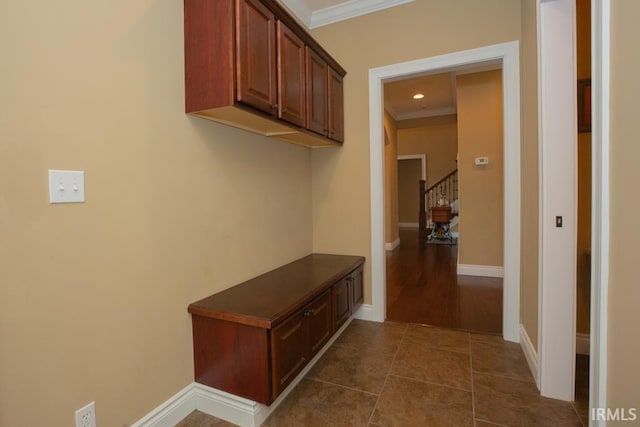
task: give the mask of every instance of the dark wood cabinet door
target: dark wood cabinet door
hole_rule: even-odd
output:
[[[327,91],[327,65],[325,61],[312,50],[306,46],[307,106],[307,128],[312,131],[325,136],[327,135],[327,102],[328,98]]]
[[[316,298],[309,308],[308,327],[309,345],[311,354],[310,359],[320,350],[333,334],[332,325],[331,290],[326,290],[320,297]]]
[[[343,92],[343,77],[330,67],[328,67],[328,137],[339,142],[344,142],[344,115]]]
[[[284,24],[280,20],[277,23],[277,36],[278,46],[277,53],[278,65],[277,69],[278,79],[278,118],[282,119],[299,126],[306,127],[306,82],[305,59],[305,46],[303,41]]]
[[[351,279],[352,297],[353,305],[354,307],[359,304],[363,303],[363,268],[359,268],[351,274]]]
[[[271,337],[272,371],[272,398],[275,399],[297,375],[304,367],[309,360],[309,345],[307,329],[307,309],[303,309],[279,326],[272,330]]]
[[[332,287],[333,309],[333,321],[334,331],[337,331],[351,315],[351,306],[352,308],[350,293],[350,275],[341,280]]]
[[[275,114],[276,96],[276,46],[275,15],[258,0],[236,0],[236,85],[236,100],[269,114]]]

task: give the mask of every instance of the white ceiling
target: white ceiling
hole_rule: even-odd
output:
[[[446,72],[391,82],[384,85],[384,91],[385,109],[397,120],[402,120],[443,115],[456,113],[456,103],[455,72]],[[416,100],[412,98],[415,93],[424,93],[424,98]]]

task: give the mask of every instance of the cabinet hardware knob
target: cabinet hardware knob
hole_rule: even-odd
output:
[[[303,314],[305,317],[309,317],[313,316],[314,312],[314,309],[310,309],[303,313]]]
[[[288,113],[288,109],[286,108],[285,108],[283,109],[283,113],[286,113],[284,114]]]
[[[274,109],[274,110],[278,108],[278,104],[277,103],[272,105],[272,109]]]

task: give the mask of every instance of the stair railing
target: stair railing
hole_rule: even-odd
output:
[[[420,202],[419,221],[420,239],[426,239],[429,228],[433,227],[433,223],[431,219],[431,207],[440,206],[442,201],[445,205],[449,205],[458,199],[458,170],[456,169],[445,176],[434,184],[427,188],[425,180],[420,180],[419,187]],[[452,213],[454,216],[458,214],[456,205]]]

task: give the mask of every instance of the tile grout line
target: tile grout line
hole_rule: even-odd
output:
[[[413,381],[440,387],[442,387],[454,390],[461,391],[468,393],[470,393],[473,391],[470,389],[465,389],[435,382],[431,381],[422,380],[406,376],[395,374],[389,374],[389,376],[394,376],[392,377],[400,378]]]
[[[495,377],[512,380],[528,384],[532,384],[535,385],[535,381],[531,380],[524,379],[517,377],[490,372],[474,371],[471,372],[473,373]]]
[[[304,377],[310,381],[314,381],[329,385],[335,386],[352,391],[366,394],[374,396],[379,396],[379,394],[377,393],[362,390],[346,386],[332,382],[324,380],[314,377]]]
[[[379,395],[378,396],[372,412],[366,425],[369,426],[372,424],[372,420],[386,385],[391,374],[392,369],[401,346],[405,338],[409,325],[405,323],[405,330],[399,343],[393,358],[390,365]]]

